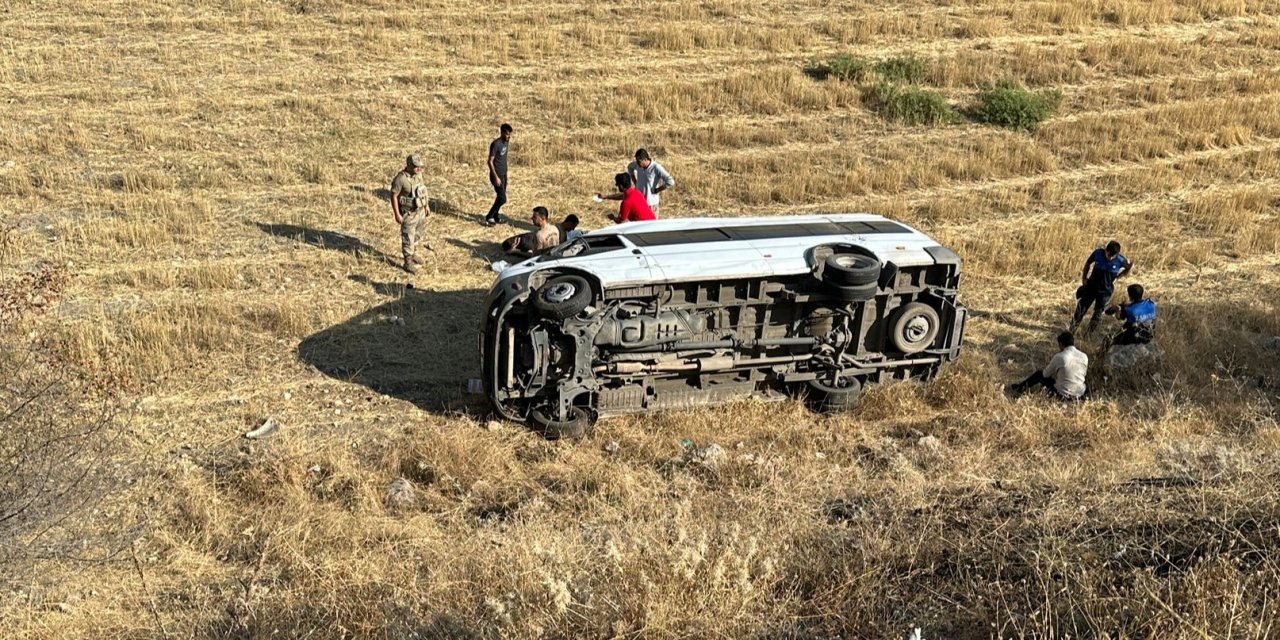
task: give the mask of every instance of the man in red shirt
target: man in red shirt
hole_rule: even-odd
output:
[[[597,198],[621,201],[618,214],[607,216],[615,222],[651,221],[657,219],[655,214],[649,206],[645,197],[641,192],[633,187],[631,174],[626,173],[619,173],[614,176],[618,193],[607,196],[596,194]]]

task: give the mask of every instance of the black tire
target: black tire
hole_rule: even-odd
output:
[[[593,295],[588,281],[584,277],[573,275],[562,275],[548,280],[533,294],[533,306],[541,315],[556,320],[564,320],[578,315],[591,303]]]
[[[890,332],[890,336],[894,347],[905,354],[912,354],[922,351],[932,345],[938,334],[941,322],[938,312],[929,305],[919,302],[912,302],[902,307],[895,313]]]
[[[838,286],[828,284],[828,288],[835,297],[845,302],[857,302],[869,300],[874,298],[879,289],[878,285],[875,281],[871,283],[862,285],[848,285]]]
[[[533,409],[530,416],[531,420],[543,436],[549,440],[566,439],[577,439],[585,436],[590,427],[590,416],[586,409],[574,406],[570,408],[570,413],[568,419],[563,421],[559,420],[554,416],[548,415],[547,411],[553,410],[549,407],[540,407]]]
[[[829,284],[839,286],[862,286],[878,282],[881,269],[881,263],[873,257],[854,253],[835,253],[826,258],[823,273],[823,281]]]
[[[863,386],[860,380],[852,377],[840,378],[835,381],[811,380],[807,382],[809,400],[813,408],[823,413],[839,412],[854,409],[860,404]]]

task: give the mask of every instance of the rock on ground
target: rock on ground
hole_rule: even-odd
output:
[[[1110,347],[1107,353],[1106,363],[1108,368],[1114,371],[1153,364],[1161,358],[1163,352],[1153,343],[1137,345],[1122,345]]]
[[[393,511],[403,510],[413,507],[416,502],[416,495],[411,482],[404,478],[397,478],[388,488],[386,499],[386,506]]]

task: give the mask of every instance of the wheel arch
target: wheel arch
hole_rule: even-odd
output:
[[[557,266],[537,271],[530,274],[528,282],[528,289],[535,292],[547,281],[560,275],[575,275],[583,278],[588,282],[593,294],[597,299],[603,297],[604,289],[602,281],[599,275],[587,269],[565,266]]]

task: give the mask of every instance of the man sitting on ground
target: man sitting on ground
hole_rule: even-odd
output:
[[[1062,332],[1057,339],[1060,350],[1042,371],[1037,371],[1023,381],[1011,386],[1009,390],[1018,395],[1042,386],[1046,394],[1066,400],[1079,400],[1085,395],[1087,388],[1085,383],[1089,360],[1087,355],[1075,348],[1073,334],[1069,332]]]
[[[1123,322],[1123,329],[1111,339],[1111,345],[1134,345],[1150,343],[1154,337],[1154,328],[1156,320],[1156,305],[1154,301],[1144,297],[1144,286],[1135,283],[1128,286],[1127,293],[1130,301],[1109,307],[1105,312],[1109,315],[1117,315]]]
[[[503,244],[504,251],[509,254],[524,257],[530,257],[544,253],[560,244],[560,234],[557,226],[549,223],[549,212],[544,206],[536,206],[532,211],[530,219],[535,228],[529,232],[508,238]]]
[[[566,242],[582,236],[585,233],[577,228],[580,222],[578,217],[574,214],[568,214],[561,222],[556,225],[559,229],[561,242]]]

